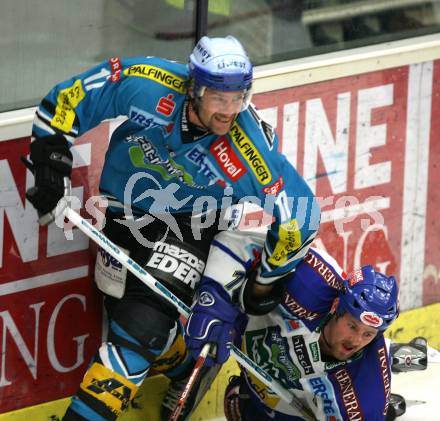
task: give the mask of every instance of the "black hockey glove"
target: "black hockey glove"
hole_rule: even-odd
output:
[[[247,314],[256,315],[258,316],[267,314],[280,304],[284,297],[286,292],[286,284],[282,279],[278,280],[273,284],[271,289],[267,294],[261,295],[257,294],[255,290],[257,270],[253,270],[242,287],[240,300],[243,308]]]
[[[26,191],[26,197],[38,212],[40,216],[50,213],[56,207],[59,200],[63,197],[65,192],[64,177],[70,177],[72,168],[73,158],[69,148],[67,140],[61,135],[57,134],[38,138],[30,144],[30,155],[31,163],[22,157],[22,160],[25,164],[33,173],[35,177],[35,185]]]

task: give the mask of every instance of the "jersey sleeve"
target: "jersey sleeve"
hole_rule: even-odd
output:
[[[175,94],[185,92],[185,79],[182,74],[180,64],[167,62],[170,69],[174,67],[179,70],[174,73],[160,66],[166,61],[154,57],[137,59],[133,58],[127,59],[112,58],[97,65],[90,69],[55,86],[46,96],[39,105],[35,115],[32,130],[32,138],[58,133],[62,135],[72,144],[77,137],[101,123],[103,120],[115,118],[119,116],[130,116],[130,112],[134,110],[140,110],[144,115],[155,114],[156,102],[155,92],[163,92],[163,88],[168,85]],[[165,118],[162,124],[168,123]]]
[[[343,286],[344,273],[336,260],[323,250],[318,249],[311,247],[302,261],[298,265],[291,280],[287,284],[287,291],[289,295],[289,300],[296,303],[309,314],[317,315],[311,319],[322,317],[328,313],[334,300],[338,295]]]
[[[216,235],[211,245],[207,262],[204,273],[204,278],[212,280],[220,284],[229,296],[232,302],[237,302],[240,289],[246,277],[245,275],[259,258],[265,239],[265,234],[260,232],[244,231],[228,231],[222,231]]]
[[[274,129],[261,118],[254,107],[250,106],[246,112],[241,113],[237,123],[233,126],[230,133],[232,141],[238,152],[249,167],[246,180],[249,184],[242,189],[248,195],[254,194],[260,202],[265,214],[273,218],[269,228],[263,250],[261,264],[256,279],[258,283],[268,285],[290,274],[304,257],[318,230],[320,218],[320,210],[316,198],[303,178],[278,149],[278,138]]]
[[[299,262],[305,257],[310,246],[317,233],[320,219],[320,210],[316,199],[304,180],[282,154],[278,153],[276,159],[274,174],[276,183],[262,190],[265,194],[265,207],[273,210],[273,221],[269,229],[263,250],[261,267],[257,281],[262,284],[270,284],[294,271]]]

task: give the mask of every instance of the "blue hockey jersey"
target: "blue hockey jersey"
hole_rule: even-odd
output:
[[[187,86],[187,66],[155,57],[124,59],[115,58],[58,85],[44,98],[37,111],[33,127],[33,137],[61,132],[72,144],[77,137],[106,119],[125,116],[130,119],[118,128],[113,135],[107,152],[100,185],[101,192],[111,199],[111,206],[132,206],[138,216],[146,212],[155,214],[196,213],[204,209],[219,209],[237,203],[250,201],[262,206],[273,218],[264,248],[259,282],[270,283],[291,271],[304,256],[316,233],[319,223],[319,207],[310,189],[297,172],[278,151],[278,139],[272,128],[262,120],[252,106],[240,113],[226,136],[209,133],[192,142],[185,143],[181,136],[186,124]]]
[[[391,373],[388,352],[383,335],[379,333],[373,341],[347,361],[323,359],[319,343],[321,329],[329,316],[333,302],[342,286],[342,271],[336,261],[324,251],[311,248],[290,278],[286,280],[287,292],[281,304],[265,316],[250,316],[242,340],[242,349],[246,354],[285,388],[293,392],[313,413],[318,421],[383,421],[387,411],[391,389]],[[212,244],[204,276],[205,280],[219,282],[234,302],[237,296],[236,291],[241,288],[239,273],[244,274],[249,261],[253,259],[255,249],[260,250],[264,239],[255,234],[241,239],[233,233],[224,232],[218,235]],[[299,411],[280,398],[258,379],[250,373],[243,371],[250,391],[250,396],[261,420],[290,421],[303,420]]]

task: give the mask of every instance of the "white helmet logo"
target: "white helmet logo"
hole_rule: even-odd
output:
[[[375,313],[373,312],[369,312],[363,311],[360,316],[360,320],[366,325],[376,328],[380,327],[383,323],[383,319]]]

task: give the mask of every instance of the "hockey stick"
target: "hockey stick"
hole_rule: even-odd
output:
[[[181,395],[178,400],[175,408],[168,421],[177,421],[180,414],[195,383],[197,379],[209,353],[210,353],[211,345],[208,343],[204,345],[198,357],[192,372],[188,381]]]
[[[76,226],[85,234],[116,259],[141,281],[155,292],[175,306],[180,314],[188,318],[191,309],[181,300],[141,267],[101,232],[96,229],[86,220],[80,216],[77,212],[70,208],[65,200],[66,207],[63,210],[63,214]],[[241,365],[253,374],[282,399],[297,409],[307,421],[314,421],[315,418],[311,411],[294,395],[273,378],[244,353],[236,347],[232,345],[231,353],[240,365]]]

